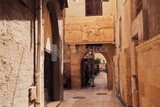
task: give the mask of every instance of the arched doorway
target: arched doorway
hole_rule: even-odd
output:
[[[81,88],[88,86],[95,86],[94,81],[94,80],[97,76],[98,75],[103,72],[103,75],[105,75],[107,79],[107,75],[108,71],[106,58],[100,53],[95,53],[89,52],[85,54],[81,60]],[[104,84],[107,84],[107,80],[106,80]]]
[[[77,51],[75,53],[71,51],[71,66],[70,64],[71,68],[71,88],[81,88],[82,82],[81,80],[83,76],[81,73],[82,69],[81,70],[82,66],[83,58],[89,51],[92,51],[92,49],[87,47],[86,45],[80,45],[76,47]],[[98,45],[100,49],[99,48],[97,52],[95,48],[94,54],[95,52],[100,53],[104,56],[107,61],[106,67],[107,65],[107,89],[112,90],[113,88],[113,79],[114,71],[113,62],[113,58],[115,50],[115,46],[111,44],[106,44],[108,45],[100,45],[100,46]],[[94,46],[96,45],[92,45],[90,46]]]

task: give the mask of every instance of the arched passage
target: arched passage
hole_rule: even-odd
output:
[[[96,76],[98,74],[102,71],[106,72],[107,79],[106,84],[107,82],[107,87],[108,89],[112,89],[113,83],[113,72],[111,68],[112,68],[111,66],[111,62],[109,58],[108,57],[107,53],[99,53],[95,53],[91,55],[90,53],[90,56],[88,52],[86,55],[85,53],[81,60],[81,70],[80,68],[81,72],[80,70],[81,74],[81,87],[84,87],[90,85],[93,81],[93,80]],[[95,55],[97,54],[99,54],[97,58]],[[100,60],[100,62],[96,62],[99,60]],[[103,58],[101,57],[102,55],[103,57]]]
[[[86,50],[86,48],[84,49],[84,46],[80,46],[77,48],[79,48],[77,52],[75,53],[71,53],[71,84],[72,88],[81,88],[81,64],[82,58],[86,55],[86,51],[82,51],[84,50],[82,49]],[[107,61],[107,65],[106,65],[108,69],[107,82],[108,83],[107,86],[108,89],[112,89],[113,87],[113,70],[114,72],[113,65],[113,60],[112,60],[114,53],[115,48],[114,45],[103,45],[107,47],[106,51],[102,51],[98,52],[100,53],[104,56]]]

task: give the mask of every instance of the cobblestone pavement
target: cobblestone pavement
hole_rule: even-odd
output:
[[[105,72],[100,72],[100,73],[95,79],[95,87],[89,87],[84,89],[72,90],[65,90],[64,93],[64,99],[58,107],[124,107],[116,96],[112,91],[107,90],[107,86],[106,82],[107,80],[107,76]]]

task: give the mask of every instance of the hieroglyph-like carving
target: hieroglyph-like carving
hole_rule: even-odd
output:
[[[81,31],[82,36],[82,40],[85,41],[86,41],[90,38],[87,37],[92,36],[101,36],[102,35],[103,37],[103,31],[102,30],[106,29],[104,28],[108,28],[110,27],[106,26],[101,27],[98,25],[97,24],[93,26],[87,23],[83,24],[84,25],[80,24],[73,24],[68,23],[68,25],[67,23],[65,29],[66,29],[68,33],[72,34],[75,30],[77,31]]]
[[[65,24],[65,42],[68,43],[73,44],[96,43],[110,43],[114,42],[114,40],[113,19],[110,17],[100,17],[94,18],[88,17],[86,18],[70,18],[66,19]]]

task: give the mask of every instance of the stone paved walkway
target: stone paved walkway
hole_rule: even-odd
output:
[[[113,92],[114,91],[110,91],[106,89],[107,85],[106,82],[107,80],[107,76],[105,72],[102,72],[96,77],[95,82],[95,87],[89,87],[84,89],[74,90],[65,90],[64,93],[64,101],[62,101],[60,105],[57,107],[124,107]]]

